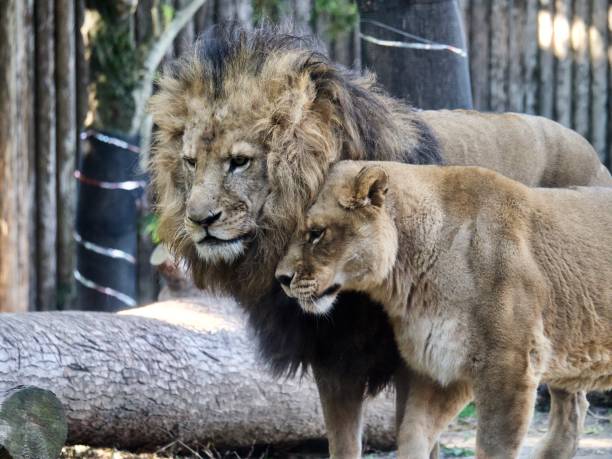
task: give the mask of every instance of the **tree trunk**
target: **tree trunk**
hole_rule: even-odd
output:
[[[179,439],[187,445],[196,446],[212,441],[215,445],[237,447],[256,444],[288,443],[324,437],[324,430],[317,392],[309,377],[276,380],[269,375],[258,361],[242,315],[232,302],[200,298],[196,300],[173,300],[116,314],[76,312],[9,314],[0,316],[0,391],[26,382],[53,391],[64,405],[68,426],[68,443],[96,446],[113,446],[124,449],[153,449]],[[372,403],[368,420],[367,437],[371,446],[390,447],[393,443],[393,401],[390,393]]]
[[[472,102],[468,63],[465,40],[459,7],[456,0],[358,0],[361,18],[362,46],[362,65],[377,74],[379,82],[394,96],[405,99],[417,107],[425,109],[456,108],[472,108]],[[416,49],[412,46],[423,46],[423,39],[435,42],[433,49]],[[436,49],[439,44],[452,46],[452,48]]]
[[[28,74],[28,37],[31,32],[27,29],[28,21],[29,3],[21,0],[9,0],[3,4],[3,11],[0,17],[0,94],[0,193],[0,311],[27,311],[29,301],[30,247],[28,239],[30,227],[30,212],[32,208],[29,179],[30,169],[30,139],[31,89]]]
[[[487,0],[473,0],[473,6],[472,15],[470,19],[471,36],[470,59],[470,68],[472,83],[473,99],[474,107],[478,110],[490,110],[490,87],[489,83],[490,79],[489,67],[490,29],[490,19],[491,3]]]
[[[52,392],[31,386],[19,386],[0,393],[0,422],[2,426],[0,430],[0,458],[21,459],[57,459],[66,440],[67,430],[67,425],[63,407],[57,398]]]
[[[508,85],[509,51],[509,20],[508,15],[510,11],[509,6],[507,1],[497,1],[492,4],[491,14],[488,19],[491,24],[490,69],[490,107],[492,111],[502,112],[506,111],[506,104],[508,97]]]
[[[55,34],[56,42],[56,61],[57,119],[57,259],[58,307],[65,309],[74,303],[75,287],[73,272],[75,268],[75,251],[74,234],[76,199],[76,184],[74,178],[77,155],[77,139],[78,129],[77,125],[76,78],[76,54],[75,7],[74,0],[56,0],[55,6],[56,22]]]
[[[612,62],[612,58],[606,56],[606,50],[610,54],[610,45],[608,35],[612,36],[607,29],[607,19],[611,17],[610,7],[608,6],[608,18],[606,18],[606,0],[592,0],[592,23],[589,33],[589,47],[590,51],[592,79],[591,88],[591,117],[592,123],[590,140],[602,161],[606,162],[606,134],[610,143],[608,147],[612,146],[612,122],[608,118],[606,109],[607,102],[609,112],[612,106],[611,94],[612,88],[607,86],[606,75]],[[612,150],[607,158],[608,166],[612,168]],[[612,68],[610,68],[610,75],[612,75]]]
[[[56,117],[54,36],[54,0],[38,0],[35,5],[36,27],[36,137],[37,144],[36,159],[37,166],[36,170],[37,250],[37,309],[57,309],[57,271],[56,246],[57,242],[56,155]]]

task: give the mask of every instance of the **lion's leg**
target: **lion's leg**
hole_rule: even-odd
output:
[[[479,459],[500,458],[516,458],[532,417],[537,387],[537,380],[529,368],[528,357],[507,350],[497,353],[491,349],[491,360],[480,369],[475,376],[474,385],[474,395],[478,416],[477,437],[476,441],[477,449],[477,455]]]
[[[583,391],[571,393],[564,390],[549,387],[549,391],[551,396],[551,406],[549,416],[549,423],[548,432],[538,447],[534,456],[535,459],[568,459],[573,457],[577,449],[580,435],[582,431],[588,407],[588,403],[586,399],[586,395]]]
[[[365,381],[343,380],[339,379],[336,375],[332,375],[320,368],[313,367],[313,371],[319,392],[329,444],[329,451],[332,459],[352,459],[361,457],[362,441],[362,424],[364,401]]]
[[[411,371],[403,365],[400,370],[396,373],[397,411],[396,421],[397,425],[398,458],[403,459],[437,459],[439,455],[439,449],[437,441],[440,434],[458,413],[471,399],[472,395],[469,386],[464,383],[454,383],[444,388],[427,377]]]

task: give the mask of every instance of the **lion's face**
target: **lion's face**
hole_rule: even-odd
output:
[[[275,274],[288,296],[296,298],[304,310],[311,313],[324,314],[330,310],[339,292],[346,290],[363,290],[383,280],[391,270],[397,253],[397,236],[395,226],[384,205],[388,177],[382,168],[374,166],[362,168],[355,163],[346,161],[335,166],[314,205],[308,210],[304,227],[294,235],[287,254],[281,261]]]
[[[180,154],[181,172],[185,181],[185,189],[184,226],[200,257],[210,263],[231,262],[241,255],[256,232],[256,221],[268,191],[266,179],[266,159],[262,146],[244,136],[245,130],[234,131],[221,129],[227,122],[226,117],[239,118],[238,114],[213,112],[206,120],[191,123],[185,128]]]
[[[230,263],[241,260],[263,228],[268,231],[271,227],[293,228],[322,184],[327,168],[339,153],[339,145],[333,131],[334,119],[327,111],[327,100],[320,102],[309,70],[293,69],[294,64],[291,60],[282,68],[269,64],[256,75],[228,74],[223,81],[223,96],[217,95],[202,67],[196,66],[186,72],[185,81],[177,80],[170,74],[160,80],[160,91],[151,99],[150,109],[157,126],[155,152],[151,166],[154,187],[158,195],[160,216],[160,237],[175,253],[188,258],[196,256],[208,265]],[[278,239],[276,250],[281,250],[286,242]],[[190,258],[192,266],[198,262]]]

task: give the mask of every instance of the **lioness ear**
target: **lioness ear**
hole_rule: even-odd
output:
[[[385,196],[388,190],[388,176],[385,170],[379,166],[364,166],[354,179],[353,190],[354,193],[353,198],[354,203],[361,206],[372,205],[380,207],[384,204]]]

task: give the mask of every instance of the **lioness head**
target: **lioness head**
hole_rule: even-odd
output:
[[[343,290],[364,290],[379,283],[386,278],[393,266],[397,252],[397,241],[396,226],[385,204],[388,185],[388,175],[382,167],[375,165],[365,167],[355,162],[343,161],[333,167],[328,178],[315,203],[307,212],[305,223],[293,238],[287,254],[281,261],[276,272],[277,279],[288,296],[296,298],[304,310],[312,313],[323,314],[330,310],[339,292]]]

